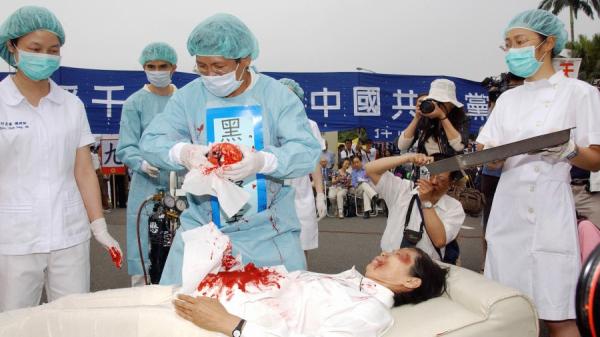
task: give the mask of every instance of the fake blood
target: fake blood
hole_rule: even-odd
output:
[[[120,253],[115,247],[111,247],[109,250],[109,253],[113,262],[118,269],[121,269],[122,265],[122,257]]]
[[[228,143],[217,143],[212,146],[208,154],[208,161],[214,165],[219,167],[236,163],[242,160],[243,155],[238,146],[234,144]]]
[[[230,270],[235,266],[240,264],[231,254],[231,245],[230,243],[224,252],[221,267],[224,270],[214,274],[208,274],[196,289],[206,296],[209,290],[215,290],[215,294],[220,294],[225,289],[225,295],[230,299],[236,286],[241,292],[246,292],[247,286],[264,287],[273,286],[280,287],[278,282],[282,277],[278,272],[269,269],[256,267],[253,263],[247,264],[242,270]]]

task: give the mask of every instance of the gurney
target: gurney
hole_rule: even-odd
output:
[[[79,337],[84,336],[155,337],[216,337],[222,335],[201,329],[176,315],[171,304],[176,288],[169,286],[147,286],[136,288],[115,289],[86,294],[70,295],[41,306],[0,313],[0,337]],[[416,305],[407,305],[391,309],[396,323],[383,337],[420,336],[446,336],[453,337],[538,336],[538,318],[532,302],[516,290],[503,286],[467,269],[455,266],[446,266],[451,269],[448,284],[448,294]]]

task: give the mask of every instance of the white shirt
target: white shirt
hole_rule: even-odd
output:
[[[412,195],[411,192],[413,188],[411,181],[394,176],[391,172],[385,172],[381,177],[375,189],[381,198],[383,198],[388,206],[389,212],[387,223],[381,242],[381,247],[383,251],[391,251],[399,248],[403,238],[404,224],[406,216]],[[445,194],[433,207],[444,226],[446,235],[446,243],[448,243],[456,238],[465,219],[465,213],[459,201]],[[422,239],[417,243],[416,247],[421,249],[430,256],[433,260],[441,260],[436,250],[427,233],[425,225]],[[416,201],[413,206],[408,228],[412,230],[419,231],[421,222],[421,218]],[[446,248],[440,248],[441,253],[444,254]]]
[[[232,296],[221,296],[220,300],[229,312],[247,320],[242,332],[242,337],[328,337],[332,336],[345,337],[372,337],[381,336],[394,324],[390,311],[393,304],[393,294],[391,290],[363,276],[353,268],[337,275],[321,274],[305,271],[289,272],[284,279],[279,281],[280,288],[273,286],[258,291],[254,288],[247,287],[245,292],[234,289]]]
[[[311,181],[309,175],[292,179],[286,179],[286,184],[295,188],[295,203],[296,213],[301,224],[300,240],[303,250],[307,250],[316,249],[318,246],[318,225],[317,221],[315,200]],[[313,135],[324,148],[324,141],[321,136],[317,123],[309,119],[309,124]]]
[[[41,99],[37,108],[30,105],[16,87],[11,76],[7,76],[0,84],[0,157],[2,161],[0,168],[0,238],[0,254],[15,255],[47,252],[74,246],[90,238],[89,222],[74,175],[75,154],[78,148],[94,143],[83,104],[77,97],[64,90],[50,79],[50,93]]]
[[[519,289],[533,299],[541,318],[548,320],[575,319],[575,291],[580,264],[575,209],[570,183],[570,164],[566,159],[558,162],[544,161],[540,155],[524,155],[509,157],[504,164],[502,174],[494,197],[486,234],[488,245],[485,270],[486,276],[508,286]],[[563,129],[574,127],[571,136],[579,147],[587,147],[591,144],[600,144],[600,94],[597,89],[582,81],[565,77],[560,70],[549,79],[530,82],[505,92],[499,98],[493,112],[478,137],[477,143],[496,146]]]
[[[432,155],[440,152],[440,147],[438,143],[433,137],[429,137],[425,142],[424,146],[425,150],[428,155]],[[403,130],[400,136],[398,142],[398,146],[400,150],[408,150],[412,143],[413,138],[405,138],[405,134]],[[461,136],[455,138],[448,141],[449,145],[456,151],[462,151],[464,148],[464,144],[460,141],[462,140]],[[417,141],[415,144],[419,143]]]

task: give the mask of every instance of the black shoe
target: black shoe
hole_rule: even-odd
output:
[[[369,219],[370,217],[370,212],[365,212],[363,216],[364,219]]]

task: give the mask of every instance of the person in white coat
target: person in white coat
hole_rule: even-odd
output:
[[[507,91],[498,99],[493,113],[478,137],[477,142],[487,147],[500,145],[562,129],[575,128],[568,143],[537,154],[527,154],[511,157],[503,162],[492,163],[492,167],[503,169],[496,192],[486,232],[488,247],[485,265],[485,275],[501,283],[519,289],[533,299],[540,318],[546,322],[551,336],[579,336],[575,319],[575,292],[580,263],[575,211],[569,172],[572,165],[592,171],[600,170],[600,96],[597,89],[582,81],[565,77],[562,71],[556,72],[552,65],[552,57],[563,49],[566,39],[564,25],[555,15],[543,10],[528,10],[513,18],[505,31],[506,61],[510,72],[527,80],[523,85]]]
[[[61,88],[49,78],[60,66],[60,53],[65,37],[62,25],[50,11],[42,7],[26,6],[19,9],[9,16],[0,27],[0,57],[16,69],[16,73],[5,77],[0,83],[0,158],[4,158],[0,167],[0,274],[0,311],[35,306],[40,302],[43,286],[50,301],[68,294],[89,292],[90,283],[90,228],[98,241],[118,259],[121,253],[118,243],[109,235],[103,213],[100,190],[90,153],[90,145],[96,141],[91,133],[83,103],[75,96]]]
[[[302,248],[306,254],[306,251],[318,248],[318,221],[326,216],[326,204],[321,167],[318,163],[312,174],[313,183],[311,184],[310,175],[286,180],[286,184],[294,187],[295,191],[295,205],[297,215],[301,224],[300,240]],[[282,78],[278,81],[286,86],[302,101],[304,100],[304,91],[296,81],[288,78]],[[321,136],[317,123],[309,119],[308,121],[313,135],[319,142],[322,150],[326,149],[324,140]],[[316,192],[316,199],[313,193],[313,184]]]

